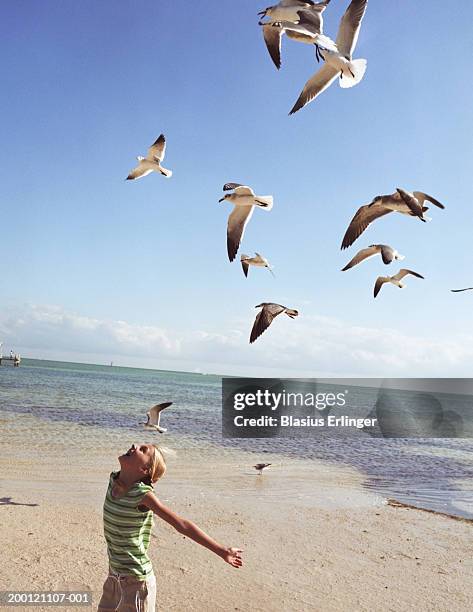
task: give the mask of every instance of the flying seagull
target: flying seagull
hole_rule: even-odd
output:
[[[261,18],[261,19],[266,18],[269,20],[265,23],[275,23],[277,24],[283,21],[294,23],[298,23],[300,18],[299,11],[305,9],[314,9],[319,10],[322,12],[330,2],[330,0],[325,0],[319,3],[316,3],[312,0],[282,0],[277,4],[266,8],[257,13]],[[262,21],[260,20],[260,25],[263,25]]]
[[[336,41],[337,51],[319,49],[320,56],[325,60],[324,65],[307,81],[299,97],[289,114],[293,114],[310,102],[331,85],[336,78],[340,76],[339,83],[342,88],[352,87],[361,81],[366,70],[367,62],[364,58],[353,60],[352,56],[358,39],[361,23],[367,7],[368,0],[352,0],[341,20]]]
[[[457,289],[451,290],[453,292],[461,292],[471,290],[473,290],[473,287],[469,288]]]
[[[229,217],[227,229],[227,249],[229,260],[233,261],[238,251],[246,225],[251,217],[254,207],[257,206],[268,211],[272,209],[273,205],[273,196],[257,196],[250,187],[235,183],[226,183],[223,187],[223,191],[233,191],[233,193],[225,194],[218,202],[222,202],[226,200],[234,204],[234,208]]]
[[[165,402],[154,406],[147,412],[147,422],[143,424],[145,428],[157,430],[162,434],[168,430],[159,426],[161,411],[168,407],[172,405],[172,402]]]
[[[281,65],[281,49],[282,37],[285,33],[289,39],[290,38],[298,42],[309,44],[315,46],[317,61],[320,57],[319,46],[331,51],[336,52],[337,48],[336,44],[328,37],[323,34],[323,19],[322,14],[331,0],[325,0],[325,1],[297,11],[297,22],[285,20],[277,22],[271,20],[266,22],[258,22],[262,27],[264,39],[269,53],[278,70]]]
[[[165,135],[161,134],[148,150],[147,157],[137,156],[139,162],[138,166],[129,173],[126,180],[135,180],[145,176],[154,171],[159,172],[163,175],[168,178],[172,176],[172,171],[164,168],[161,165],[165,155],[166,145]]]
[[[257,464],[253,466],[258,472],[260,476],[261,475],[264,469],[268,468],[273,464],[269,463],[257,463]]]
[[[355,266],[363,261],[380,253],[384,264],[389,264],[394,260],[403,260],[404,256],[399,254],[397,251],[388,245],[378,244],[376,245],[371,245],[367,248],[360,250],[342,270],[345,271]]]
[[[298,311],[294,309],[290,309],[281,305],[273,303],[262,303],[254,307],[257,308],[263,308],[256,317],[251,333],[249,342],[252,343],[270,326],[275,317],[284,312],[292,319],[298,316]]]
[[[246,278],[248,275],[248,270],[250,265],[267,268],[271,273],[274,276],[272,269],[267,259],[258,253],[255,252],[255,257],[251,257],[242,253],[241,258],[241,262],[243,271]]]
[[[366,229],[370,224],[378,218],[394,211],[411,216],[418,217],[423,221],[430,220],[423,215],[429,208],[423,205],[426,200],[438,207],[444,209],[444,205],[431,196],[423,192],[415,191],[411,193],[399,188],[395,193],[387,195],[381,195],[374,198],[371,203],[360,207],[354,216],[346,232],[342,242],[341,249],[345,249],[352,245],[355,241]]]
[[[424,279],[424,277],[416,272],[406,269],[401,269],[396,275],[388,277],[381,276],[377,278],[374,288],[374,297],[376,298],[381,288],[384,283],[391,283],[396,286],[400,288],[405,287],[405,284],[400,281],[407,275],[412,275],[418,278]]]

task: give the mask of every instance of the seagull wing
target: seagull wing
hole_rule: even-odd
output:
[[[426,200],[433,204],[442,209],[445,209],[445,206],[437,200],[431,196],[423,192],[415,191],[414,190],[413,194],[416,199],[423,205],[425,200]]]
[[[473,287],[469,288],[465,288],[461,289],[451,290],[453,292],[461,292],[471,290],[473,290]]]
[[[321,69],[312,76],[306,83],[298,99],[289,113],[289,115],[293,114],[299,110],[314,99],[321,93],[330,86],[332,82],[336,79],[339,73],[338,71],[328,64],[324,64]]]
[[[253,259],[257,262],[255,263],[262,263],[266,265],[268,265],[268,261],[260,254],[256,252],[255,253],[256,257]]]
[[[282,28],[276,26],[270,25],[263,25],[263,35],[265,43],[272,60],[275,65],[277,69],[280,69],[281,63],[281,41],[283,32]]]
[[[380,276],[380,277],[377,278],[374,288],[374,298],[376,298],[383,284],[389,281],[389,278]]]
[[[286,307],[276,304],[268,303],[263,305],[263,307],[256,317],[251,333],[250,338],[250,343],[252,343],[269,327],[275,317],[286,310]]]
[[[147,414],[149,420],[149,424],[154,425],[158,425],[159,427],[160,415],[161,411],[170,406],[173,402],[165,402],[160,404],[159,404],[152,407]]]
[[[249,264],[243,259],[243,255],[241,261],[242,268],[245,276],[246,277],[248,276]]]
[[[144,160],[139,163],[139,165],[132,170],[131,170],[126,179],[127,180],[135,180],[143,177],[151,173],[156,168],[145,160]]]
[[[254,206],[235,206],[228,219],[227,234],[227,249],[229,260],[233,261],[238,251],[240,243],[244,233],[245,228],[253,212]]]
[[[372,257],[378,253],[380,249],[377,245],[373,245],[369,247],[361,250],[360,250],[342,270],[345,271],[351,268],[360,263],[366,259]]]
[[[371,204],[365,205],[359,208],[352,220],[347,230],[343,239],[341,249],[344,249],[350,246],[366,229],[374,220],[393,211],[373,201]]]
[[[406,276],[408,275],[412,275],[418,278],[424,279],[424,277],[418,273],[408,269],[401,269],[397,274],[392,277],[393,279],[400,280]]]
[[[368,1],[369,0],[352,0],[341,20],[336,41],[336,44],[341,55],[351,58],[358,39],[361,22],[365,13]]]
[[[160,161],[164,159],[166,147],[166,142],[165,138],[162,133],[157,139],[151,146],[148,151],[148,158],[153,160],[154,159]]]

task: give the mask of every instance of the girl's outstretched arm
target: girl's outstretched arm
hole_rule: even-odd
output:
[[[237,548],[229,548],[222,546],[204,532],[195,524],[191,521],[180,517],[161,502],[153,493],[149,492],[142,499],[141,504],[152,510],[155,514],[167,522],[172,526],[180,533],[190,538],[199,544],[207,548],[219,556],[225,561],[234,567],[238,567],[242,566],[241,554],[242,550]]]

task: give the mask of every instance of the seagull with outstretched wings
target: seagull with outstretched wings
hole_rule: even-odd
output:
[[[161,163],[164,159],[166,147],[166,141],[165,137],[162,133],[150,147],[146,157],[140,156],[136,156],[139,163],[129,174],[126,180],[135,180],[143,177],[153,172],[158,172],[168,178],[172,176],[172,171],[162,167]]]

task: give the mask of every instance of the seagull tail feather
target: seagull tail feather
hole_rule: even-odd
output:
[[[273,196],[257,196],[257,198],[255,201],[256,205],[268,211],[272,209],[273,205]]]
[[[160,167],[160,171],[165,177],[170,178],[172,175],[172,171],[162,167]]]
[[[354,86],[359,83],[362,79],[365,73],[367,66],[367,60],[363,59],[359,59],[350,61],[348,67],[350,71],[343,73],[343,78],[339,79],[340,86],[343,88],[349,88]]]

